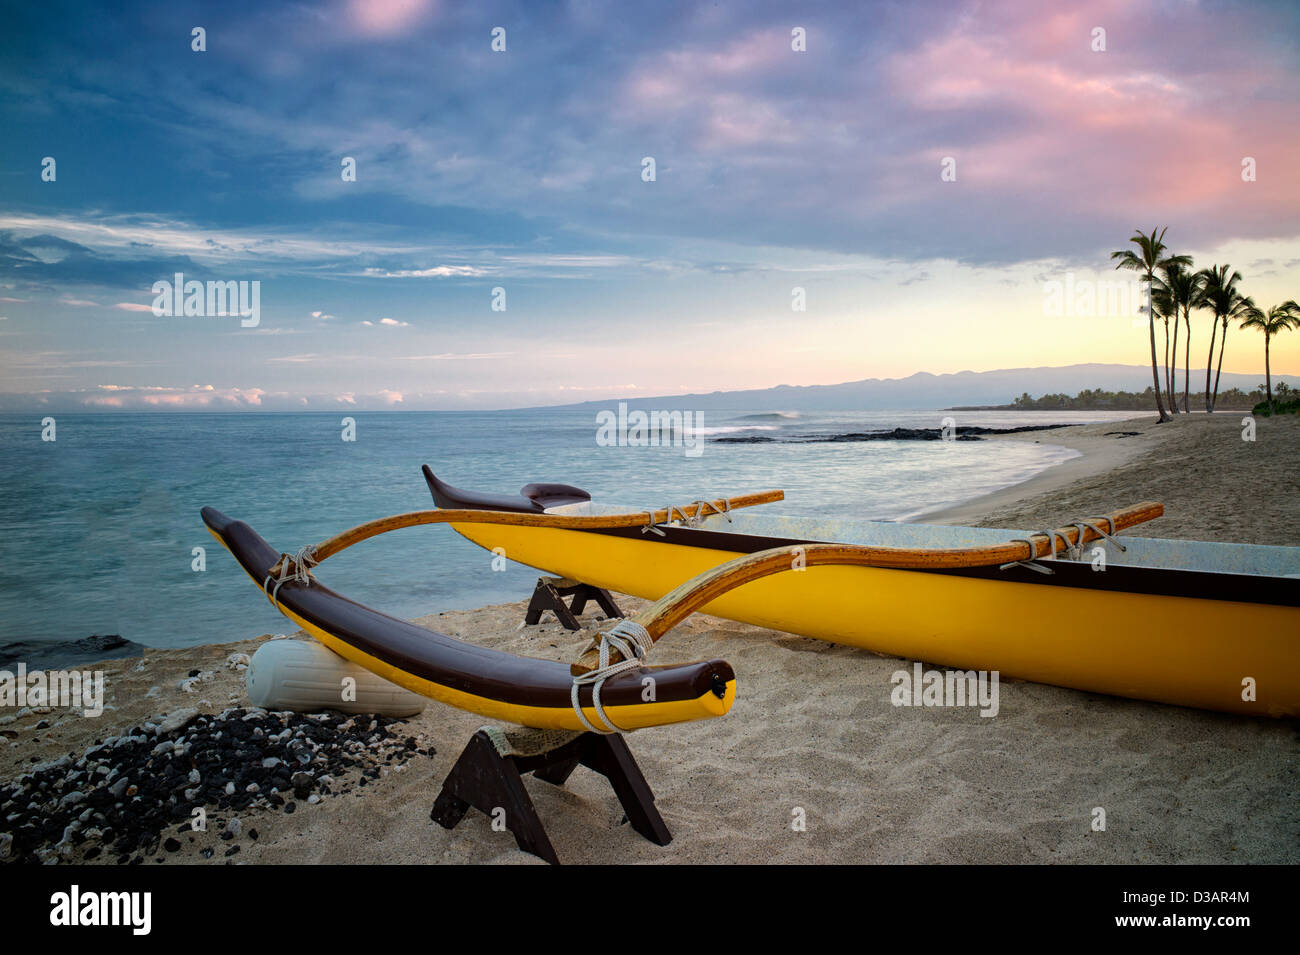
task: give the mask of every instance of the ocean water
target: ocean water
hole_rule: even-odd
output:
[[[425,463],[453,486],[510,493],[532,480],[580,485],[598,499],[640,508],[773,488],[786,490],[786,502],[766,506],[783,513],[902,520],[1020,481],[1072,455],[1043,434],[1040,442],[824,441],[829,436],[899,427],[936,428],[947,413],[961,426],[1005,427],[1120,419],[1133,413],[861,412],[790,414],[708,412],[700,428],[706,440],[698,457],[679,447],[599,447],[594,412],[540,411],[477,413],[427,412],[355,413],[356,441],[342,441],[341,414],[58,414],[56,442],[42,442],[38,417],[0,415],[0,641],[63,641],[112,632],[147,646],[174,647],[229,641],[291,629],[202,525],[199,510],[208,504],[250,524],[279,550],[291,551],[369,519],[433,506],[419,467]],[[494,573],[490,555],[443,526],[408,528],[357,545],[323,564],[319,577],[329,586],[377,609],[403,617],[521,599],[529,594],[538,572],[516,564]],[[192,571],[194,547],[206,549],[206,571]],[[762,443],[723,443],[716,438],[764,438]]]

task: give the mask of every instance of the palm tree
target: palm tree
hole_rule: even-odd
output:
[[[1213,312],[1212,333],[1206,371],[1206,412],[1212,414],[1217,395],[1227,331],[1231,321],[1242,317],[1255,304],[1249,298],[1242,296],[1236,284],[1243,279],[1238,271],[1228,272],[1230,265],[1213,266],[1198,273],[1201,280],[1201,293],[1199,306]],[[1213,389],[1211,389],[1211,366],[1214,362],[1214,344],[1220,322],[1223,330],[1223,338],[1220,342],[1219,359]]]
[[[1251,328],[1261,330],[1265,335],[1266,392],[1270,417],[1274,412],[1274,406],[1272,390],[1269,348],[1271,338],[1282,331],[1300,328],[1300,306],[1293,300],[1272,307],[1266,312],[1253,306],[1248,309],[1239,326],[1244,329]]]
[[[1190,310],[1198,307],[1201,293],[1201,282],[1198,274],[1191,271],[1189,256],[1187,265],[1171,260],[1163,271],[1162,283],[1173,311],[1174,325],[1174,364],[1176,372],[1178,325],[1177,312],[1181,310],[1186,332],[1184,345],[1185,357],[1184,370],[1183,413],[1189,413],[1190,340],[1191,336],[1190,321]],[[1176,393],[1176,386],[1172,390]]]
[[[1219,352],[1215,375],[1212,408],[1217,402],[1222,365],[1228,330],[1232,321],[1241,321],[1257,307],[1251,297],[1241,295],[1234,289],[1228,304],[1228,308],[1222,319],[1222,335],[1219,341]]]
[[[1174,385],[1170,367],[1170,338],[1169,329],[1170,317],[1174,319],[1175,336],[1174,347],[1174,356],[1176,361],[1176,344],[1178,308],[1172,297],[1171,291],[1162,279],[1157,278],[1156,285],[1151,294],[1151,300],[1156,312],[1162,319],[1164,327],[1164,375],[1165,385],[1164,396],[1168,399],[1170,413],[1176,414],[1177,410],[1174,392]]]
[[[1154,272],[1166,261],[1160,257],[1166,248],[1162,241],[1167,229],[1153,230],[1149,237],[1137,229],[1129,241],[1137,245],[1140,254],[1130,249],[1119,250],[1111,253],[1111,259],[1117,261],[1116,269],[1129,269],[1138,272],[1144,276],[1149,290],[1154,294],[1156,281]],[[1154,325],[1154,303],[1147,308],[1149,323],[1149,333],[1154,391],[1160,423],[1171,420],[1164,407],[1160,387]],[[1191,258],[1184,256],[1172,257],[1182,261],[1190,267]]]

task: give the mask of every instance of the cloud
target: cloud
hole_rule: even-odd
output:
[[[996,263],[1097,250],[1132,215],[1176,212],[1197,225],[1189,243],[1292,231],[1300,210],[1300,185],[1284,172],[1300,165],[1300,137],[1291,116],[1296,75],[1294,5],[1157,5],[1100,0],[1084,7],[964,2],[938,17],[912,4],[811,6],[799,15],[808,32],[808,53],[790,49],[790,16],[781,5],[706,6],[681,18],[656,8],[570,3],[500,7],[512,39],[509,54],[491,54],[484,15],[472,6],[405,0],[336,0],[329,6],[269,5],[228,15],[248,42],[222,52],[233,62],[219,95],[175,53],[155,66],[83,56],[61,31],[38,29],[40,18],[18,24],[16,77],[26,63],[55,65],[16,85],[22,109],[72,116],[92,94],[121,106],[123,128],[158,156],[155,179],[186,174],[211,184],[213,228],[178,232],[171,221],[116,221],[112,235],[52,233],[92,249],[129,240],[133,255],[254,263],[259,271],[316,269],[388,279],[464,279],[496,273],[503,256],[527,247],[604,252],[637,244],[646,259],[687,258],[676,249],[697,239],[890,256],[909,262],[933,258]],[[128,15],[82,26],[86,46],[96,30],[129,37],[141,24]],[[1260,161],[1261,180],[1244,190],[1235,165],[1246,148]],[[124,207],[148,208],[152,185],[126,179]],[[25,250],[23,262],[34,268],[68,252],[45,242]],[[1094,21],[1108,24],[1111,50],[1093,54],[1087,46]],[[936,159],[957,156],[960,180],[941,189]],[[660,161],[658,182],[641,183],[638,162],[649,153]],[[359,181],[342,183],[337,163],[344,154],[359,160]],[[1070,229],[1040,228],[1068,215]]]
[[[369,320],[360,321],[360,325],[372,327],[409,327],[409,323],[397,320],[389,317],[380,318],[378,322],[373,322]]]
[[[152,314],[153,310],[152,305],[147,305],[135,303],[122,302],[114,305],[113,308],[120,310],[132,312],[148,313]]]
[[[347,5],[348,19],[352,26],[361,33],[373,37],[385,37],[403,33],[428,14],[435,6],[428,0],[349,0]]]
[[[472,266],[448,266],[444,265],[423,269],[390,271],[378,268],[367,268],[364,272],[366,276],[389,278],[415,278],[448,277],[457,276],[462,277],[486,275],[488,270]]]
[[[217,388],[211,385],[194,385],[186,387],[164,386],[140,386],[109,384],[100,384],[89,393],[79,395],[79,403],[82,407],[121,410],[137,409],[200,410],[224,409],[229,410],[260,408],[268,392],[259,388]]]
[[[397,259],[429,254],[428,248],[413,242],[409,245],[354,237],[344,242],[316,234],[304,228],[208,228],[176,218],[148,214],[0,214],[0,271],[4,271],[6,257],[10,263],[25,262],[25,271],[43,267],[52,274],[66,274],[67,270],[86,265],[88,259],[99,263],[136,263],[150,267],[156,276],[171,279],[170,272],[221,269],[223,280],[247,277],[238,272],[300,271],[310,267],[376,257]],[[53,268],[62,265],[62,273]]]
[[[494,359],[511,356],[514,352],[493,352],[489,353],[446,353],[410,356],[396,356],[399,360],[418,361],[470,360]]]

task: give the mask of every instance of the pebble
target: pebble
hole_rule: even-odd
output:
[[[193,708],[184,708],[172,712],[158,723],[158,732],[165,735],[184,728],[198,716],[198,710]]]
[[[307,715],[233,707],[214,717],[186,707],[97,742],[81,754],[69,754],[31,767],[23,776],[0,784],[0,862],[56,863],[97,858],[132,865],[169,853],[187,851],[182,842],[173,850],[163,834],[180,823],[187,826],[196,808],[224,812],[296,812],[299,803],[314,804],[380,775],[380,769],[433,753],[410,748],[394,731],[403,724],[394,718],[351,717],[333,713]],[[243,825],[233,817],[224,829],[233,840]],[[208,859],[212,854],[196,847],[189,850]]]

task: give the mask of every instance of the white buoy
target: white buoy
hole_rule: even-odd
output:
[[[406,718],[422,712],[427,702],[425,698],[396,685],[347,660],[315,641],[293,640],[274,640],[263,644],[252,656],[247,672],[247,689],[251,704],[269,710],[312,712],[330,709],[347,713],[369,713]]]

